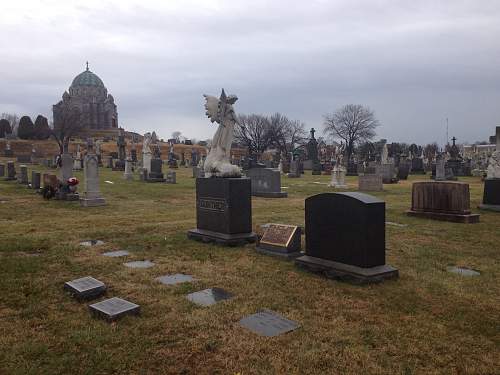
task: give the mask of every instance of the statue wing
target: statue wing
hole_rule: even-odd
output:
[[[205,104],[206,114],[212,122],[219,122],[218,109],[219,103],[219,99],[216,97],[208,95],[204,95],[206,102]]]

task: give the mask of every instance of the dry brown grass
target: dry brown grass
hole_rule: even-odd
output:
[[[12,182],[0,181],[0,198],[7,198],[0,206],[0,374],[234,374],[392,374],[491,374],[499,372],[499,305],[500,214],[482,212],[481,223],[473,225],[446,223],[406,217],[403,212],[409,207],[411,182],[421,177],[392,186],[377,195],[387,201],[387,220],[409,225],[405,227],[387,226],[387,260],[400,270],[400,279],[381,284],[361,287],[325,279],[299,270],[292,263],[255,253],[252,246],[225,248],[188,241],[185,232],[195,225],[194,184],[190,169],[178,169],[178,185],[150,184],[123,181],[119,172],[103,171],[102,180],[113,180],[115,184],[101,184],[108,206],[81,210],[76,204],[47,201]],[[106,296],[120,296],[142,305],[142,314],[111,324],[90,317],[85,303],[77,303],[62,291],[64,281],[91,274],[110,286]],[[328,190],[326,186],[311,183],[315,181],[328,182],[328,176],[306,176],[300,179],[283,179],[282,184],[289,187],[287,199],[253,199],[253,221],[256,226],[270,221],[304,225],[304,197]],[[263,308],[272,309],[301,324],[299,330],[274,338],[262,338],[240,327],[238,320]],[[236,296],[232,299],[208,308],[194,306],[183,296],[193,291],[215,286],[225,288]],[[130,260],[151,259],[156,267],[140,270],[128,269],[121,264],[124,260],[103,257],[99,254],[110,249],[127,249],[132,253]],[[177,272],[192,273],[199,281],[168,288],[155,281],[154,277]],[[464,265],[481,271],[481,277],[467,278],[446,272],[447,265]],[[479,203],[482,192],[480,179],[469,178],[473,208]],[[96,237],[107,242],[103,247],[86,249],[78,246],[78,241]],[[356,184],[355,178],[347,178],[352,191]]]

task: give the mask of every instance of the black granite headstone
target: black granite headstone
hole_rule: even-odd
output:
[[[147,182],[165,182],[164,175],[162,172],[162,163],[163,163],[161,159],[151,159],[151,168],[148,177]]]
[[[482,204],[479,205],[479,208],[487,210],[496,211],[500,212],[500,178],[487,178],[484,184],[483,199]]]
[[[115,297],[90,305],[89,306],[89,310],[95,315],[108,321],[113,321],[118,319],[125,315],[138,315],[140,312],[140,306],[125,300],[117,297]]]
[[[68,291],[76,298],[82,300],[87,300],[96,298],[105,293],[106,287],[104,283],[92,277],[89,276],[78,279],[66,282],[64,285],[64,289]]]
[[[301,326],[297,323],[287,319],[276,313],[270,310],[265,309],[255,314],[242,318],[239,323],[244,327],[257,334],[263,336],[271,337],[280,335],[296,329]]]
[[[362,283],[367,282],[379,281],[385,278],[398,277],[398,271],[394,268],[385,264],[385,202],[373,196],[356,192],[347,192],[343,193],[325,193],[306,198],[305,207],[306,255],[295,260],[297,264],[314,271],[321,271],[333,277]]]
[[[196,198],[197,228],[188,231],[188,237],[192,239],[205,241],[206,242],[213,241],[219,244],[226,245],[237,245],[255,241],[255,235],[252,231],[251,186],[250,178],[197,178],[196,183]]]

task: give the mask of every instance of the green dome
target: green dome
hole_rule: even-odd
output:
[[[87,70],[83,72],[76,76],[72,82],[72,87],[81,86],[89,86],[104,87],[104,85],[101,79],[95,74],[89,70],[87,68]]]

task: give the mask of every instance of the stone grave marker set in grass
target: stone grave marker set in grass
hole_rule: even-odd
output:
[[[305,209],[306,255],[300,257],[295,260],[297,266],[313,272],[319,272],[329,277],[361,284],[382,281],[386,279],[398,277],[398,270],[389,265],[385,264],[385,202],[375,197],[361,193],[325,193],[306,198]]]
[[[261,336],[273,337],[295,330],[301,326],[297,323],[287,319],[276,313],[270,310],[265,309],[257,313],[244,317],[239,322],[240,325]]]
[[[128,251],[124,250],[116,250],[118,251],[113,251],[102,253],[103,256],[112,257],[122,257],[130,255],[130,254]]]
[[[174,285],[182,283],[195,281],[195,280],[191,275],[181,274],[174,274],[172,275],[166,275],[156,278],[156,280],[165,285]]]
[[[297,226],[271,223],[266,226],[262,237],[258,242],[256,249],[257,251],[265,254],[282,256],[288,258],[293,258],[301,255],[301,229]]]
[[[64,289],[68,291],[76,298],[80,300],[87,300],[94,299],[100,296],[106,292],[106,287],[104,283],[92,277],[89,276],[81,278],[75,280],[69,281],[64,284]]]
[[[145,260],[141,261],[133,261],[125,263],[123,265],[129,268],[142,268],[140,269],[146,268],[150,268],[154,266],[155,264],[152,262],[148,260]]]
[[[198,305],[206,307],[213,305],[220,301],[229,299],[233,297],[233,295],[223,289],[219,288],[211,288],[188,294],[186,297],[188,300]]]
[[[100,240],[90,239],[92,240],[86,240],[79,243],[80,246],[91,247],[95,246],[99,246],[104,245],[104,242]]]
[[[108,321],[114,321],[126,315],[138,315],[140,312],[140,306],[136,304],[123,299],[116,297],[114,297],[109,299],[89,305],[89,310],[96,316],[100,318],[104,319]]]

